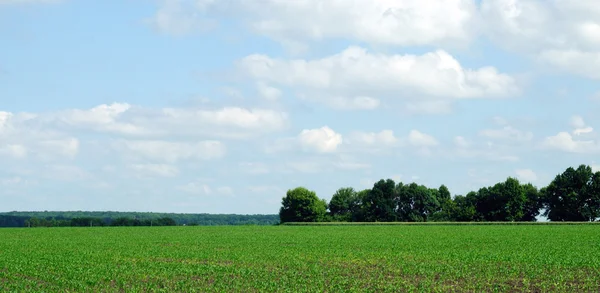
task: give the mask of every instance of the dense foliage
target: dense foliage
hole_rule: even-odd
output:
[[[109,226],[113,225],[136,226],[147,226],[164,225],[161,219],[169,218],[177,225],[200,225],[204,226],[217,225],[273,225],[279,223],[279,216],[275,214],[273,215],[246,215],[224,214],[187,214],[165,213],[127,212],[103,212],[69,211],[65,212],[55,211],[45,211],[43,212],[16,212],[0,213],[0,227],[17,227],[40,226],[50,227],[67,226]]]
[[[356,222],[388,222],[392,221],[413,222],[444,221],[488,221],[492,222],[535,221],[540,214],[547,217],[550,221],[597,221],[600,217],[600,172],[594,173],[589,166],[582,165],[575,169],[571,167],[555,177],[549,185],[539,190],[532,183],[523,184],[518,179],[509,177],[503,182],[461,195],[453,196],[444,184],[437,188],[431,188],[414,183],[406,184],[389,179],[376,182],[371,189],[363,190],[359,192],[350,187],[341,188],[336,191],[327,205],[328,213],[323,212],[317,217],[311,214],[308,218],[302,216],[307,208],[321,210],[322,205],[315,193],[302,187],[291,190],[282,202],[286,214],[280,214],[281,222],[349,221]],[[302,194],[311,194],[311,199],[298,206],[290,205],[290,192],[295,193],[295,190],[302,190]],[[294,210],[300,207],[304,210]],[[291,217],[286,215],[296,215]]]
[[[600,292],[600,234],[596,225],[446,225],[428,225],[416,226],[405,224],[393,226],[343,226],[303,227],[275,226],[233,227],[146,227],[34,229],[0,229],[0,270],[0,291],[7,292]]]
[[[279,213],[281,222],[296,222],[300,221],[309,222],[316,222],[325,220],[327,205],[325,201],[318,198],[314,192],[302,187],[299,187],[288,191],[282,202],[282,206]]]

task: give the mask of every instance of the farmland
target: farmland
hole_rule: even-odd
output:
[[[262,292],[266,291],[293,292],[355,291],[452,292],[492,291],[501,292],[598,292],[600,288],[600,225],[411,225],[357,226],[265,226],[163,227],[21,228],[0,230],[0,291],[143,291]]]

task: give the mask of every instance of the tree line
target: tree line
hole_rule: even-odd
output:
[[[597,221],[600,217],[600,172],[593,172],[591,166],[581,165],[577,168],[569,167],[562,173],[557,175],[548,186],[539,189],[530,183],[521,183],[517,178],[509,177],[504,181],[463,195],[452,196],[445,184],[433,189],[416,183],[405,184],[401,182],[396,183],[391,179],[381,179],[369,189],[357,190],[351,187],[344,187],[337,190],[329,202],[317,197],[316,193],[304,187],[298,187],[287,192],[279,212],[280,222],[321,222],[336,221],[359,222],[387,222],[402,221],[406,222],[459,221],[463,222],[476,221],[536,221],[536,217],[543,215],[551,221]]]
[[[24,226],[29,227],[89,227],[116,226],[175,226],[177,225],[174,219],[166,217],[155,219],[146,219],[142,220],[133,218],[121,217],[108,221],[100,218],[86,217],[82,217],[67,219],[45,218],[40,218],[32,217],[24,221]]]
[[[157,221],[162,218],[169,218],[174,220],[176,225],[185,225],[190,226],[199,225],[203,226],[224,225],[274,225],[279,223],[279,218],[278,214],[264,215],[213,214],[158,213],[146,212],[124,212],[102,211],[28,211],[17,212],[12,212],[0,213],[0,227],[20,227],[41,226],[49,227],[72,226],[79,226],[82,218],[89,222],[84,226],[90,226],[89,219],[93,219],[92,226],[109,226],[113,223],[122,223],[132,226],[156,225]],[[122,219],[131,219],[126,222]]]

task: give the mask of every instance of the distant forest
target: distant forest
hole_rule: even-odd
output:
[[[131,212],[119,212],[69,211],[15,212],[0,213],[0,227],[50,227],[73,226],[166,226],[185,225],[189,226],[198,225],[204,226],[225,225],[275,225],[279,223],[279,216],[275,214],[271,215],[248,215],[226,214],[195,214],[173,213]]]

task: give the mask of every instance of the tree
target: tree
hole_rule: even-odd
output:
[[[338,189],[331,199],[329,203],[329,208],[330,214],[334,220],[345,221],[351,221],[353,212],[355,211],[360,204],[357,192],[351,187],[347,187]]]
[[[501,189],[502,199],[505,203],[505,209],[506,211],[504,221],[519,221],[523,218],[524,214],[524,210],[527,202],[527,199],[524,188],[516,178],[509,177],[504,183],[500,185]]]
[[[475,221],[480,219],[478,215],[476,210],[477,194],[476,192],[470,192],[465,196],[459,195],[455,197],[453,201],[455,206],[455,207],[452,213],[452,219],[456,221],[465,222]]]
[[[523,210],[523,215],[520,221],[536,221],[536,217],[540,214],[540,210],[542,207],[542,203],[540,197],[540,192],[536,187],[529,183],[528,184],[522,185],[523,191],[525,195],[526,201]]]
[[[410,185],[398,186],[398,207],[397,211],[398,217],[401,221],[418,222],[424,222],[428,221],[430,216],[439,210],[439,203],[437,198],[439,193],[437,189],[430,189],[423,185],[419,185],[416,183],[411,183]]]
[[[367,201],[369,193],[370,193],[370,189],[365,189],[358,192],[357,192],[356,196],[357,204],[352,211],[352,215],[351,217],[353,222],[361,222],[366,221],[366,216],[368,213],[368,211],[371,207],[368,201]]]
[[[547,187],[543,189],[542,200],[545,210],[544,214],[550,221],[596,221],[600,215],[600,172],[593,173],[591,166],[581,165],[576,169],[569,167],[561,174],[557,175],[551,183]]]
[[[314,191],[311,191],[303,187],[299,187],[287,191],[286,195],[282,200],[282,206],[279,213],[281,223],[290,222],[313,222],[322,221],[325,216],[327,208],[327,203],[323,200],[319,199]]]
[[[439,209],[434,212],[431,216],[431,221],[452,221],[453,219],[452,213],[455,208],[455,204],[451,197],[451,193],[445,185],[441,185],[437,191],[437,200],[439,204]]]
[[[396,201],[395,182],[391,179],[384,180],[382,179],[375,183],[373,187],[369,192],[364,201],[367,203],[368,209],[366,210],[365,219],[367,221],[380,221],[387,222],[396,220]]]

